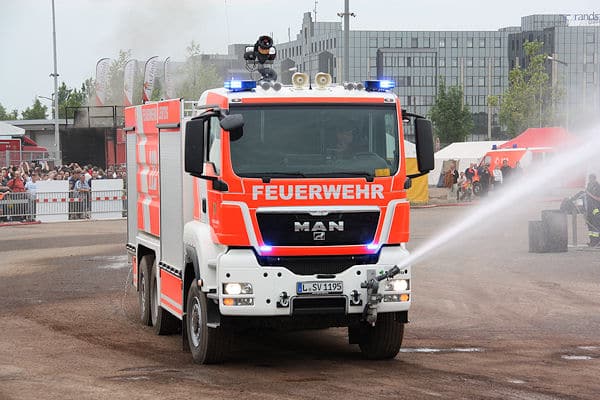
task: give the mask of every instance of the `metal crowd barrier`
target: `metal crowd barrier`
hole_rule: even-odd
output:
[[[88,192],[69,191],[65,192],[57,192],[15,193],[11,192],[0,194],[0,222],[29,221],[38,221],[45,222],[64,221],[82,219],[113,219],[127,217],[127,207],[126,194],[123,189],[118,190],[103,190]]]

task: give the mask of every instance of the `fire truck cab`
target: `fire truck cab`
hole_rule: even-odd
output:
[[[409,239],[409,203],[405,195],[412,176],[405,175],[403,121],[414,117],[419,169],[422,175],[433,168],[433,144],[430,121],[403,111],[388,81],[371,81],[364,84],[334,85],[327,74],[318,75],[313,83],[302,73],[288,87],[272,81],[228,81],[224,88],[205,91],[190,113],[179,98],[125,109],[129,185],[128,248],[133,271],[133,283],[139,294],[140,318],[144,324],[152,326],[158,335],[180,331],[196,363],[213,363],[223,361],[232,336],[250,327],[276,329],[348,327],[350,343],[358,344],[367,359],[392,358],[399,352],[411,302],[411,266],[401,262],[409,256],[405,246]]]

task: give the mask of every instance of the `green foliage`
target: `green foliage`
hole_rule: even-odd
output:
[[[47,114],[48,106],[42,105],[39,99],[35,99],[33,105],[22,111],[21,115],[24,120],[43,119],[47,119]]]
[[[547,54],[542,53],[543,42],[525,42],[524,47],[528,63],[527,67],[523,69],[518,66],[509,72],[509,87],[504,94],[500,110],[500,123],[505,127],[508,134],[513,137],[521,133],[529,127],[546,126],[553,125],[557,119],[555,105],[560,96],[560,92],[553,90],[549,77],[544,65],[548,57]]]
[[[123,105],[124,87],[124,67],[131,58],[131,49],[127,50],[119,50],[119,55],[117,59],[112,61],[108,73],[108,85],[105,105]]]
[[[150,101],[156,101],[161,100],[161,96],[162,90],[161,80],[159,77],[155,77],[154,84],[154,86],[150,97]]]
[[[0,103],[0,121],[3,120],[16,120],[18,117],[18,110],[14,110],[11,112],[7,112],[6,108]]]
[[[192,41],[186,49],[188,54],[186,61],[182,68],[182,78],[177,88],[177,95],[185,99],[192,100],[197,100],[204,91],[208,89],[222,86],[224,78],[220,76],[214,66],[209,64],[203,63],[201,54],[200,45]]]
[[[429,115],[432,121],[434,128],[434,132],[439,138],[442,143],[446,144],[464,141],[473,129],[473,120],[472,115],[468,107],[463,104],[463,92],[462,87],[458,86],[447,87],[443,78],[441,78],[439,87],[435,103],[430,110]]]
[[[60,118],[67,118],[67,107],[80,107],[86,104],[88,99],[87,98],[85,83],[82,86],[81,92],[80,90],[68,88],[64,82],[58,88],[59,117]],[[69,109],[68,115],[72,118],[73,111]]]

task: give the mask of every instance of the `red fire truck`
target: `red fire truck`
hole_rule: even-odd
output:
[[[350,343],[358,344],[367,359],[393,358],[399,351],[411,301],[411,267],[400,263],[409,256],[405,246],[409,239],[409,203],[405,194],[412,178],[433,169],[433,144],[430,121],[402,110],[391,81],[369,81],[364,84],[333,85],[329,74],[317,74],[312,84],[306,74],[294,74],[293,85],[285,86],[275,81],[271,72],[261,71],[261,81],[227,81],[224,88],[206,91],[188,114],[185,102],[175,99],[132,107],[125,109],[129,208],[127,246],[133,270],[133,283],[139,293],[140,319],[159,335],[181,331],[196,363],[214,363],[224,360],[231,336],[249,327],[297,329],[348,326]],[[420,174],[406,176],[402,123],[408,119],[414,120]]]

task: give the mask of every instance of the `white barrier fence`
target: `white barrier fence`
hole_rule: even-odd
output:
[[[68,181],[40,181],[36,183],[37,188],[35,193],[5,193],[0,200],[0,222],[15,221],[27,221],[56,222],[80,219],[115,219],[125,217],[127,212],[127,202],[122,179],[108,179],[106,180],[93,180],[90,192],[69,191]]]

